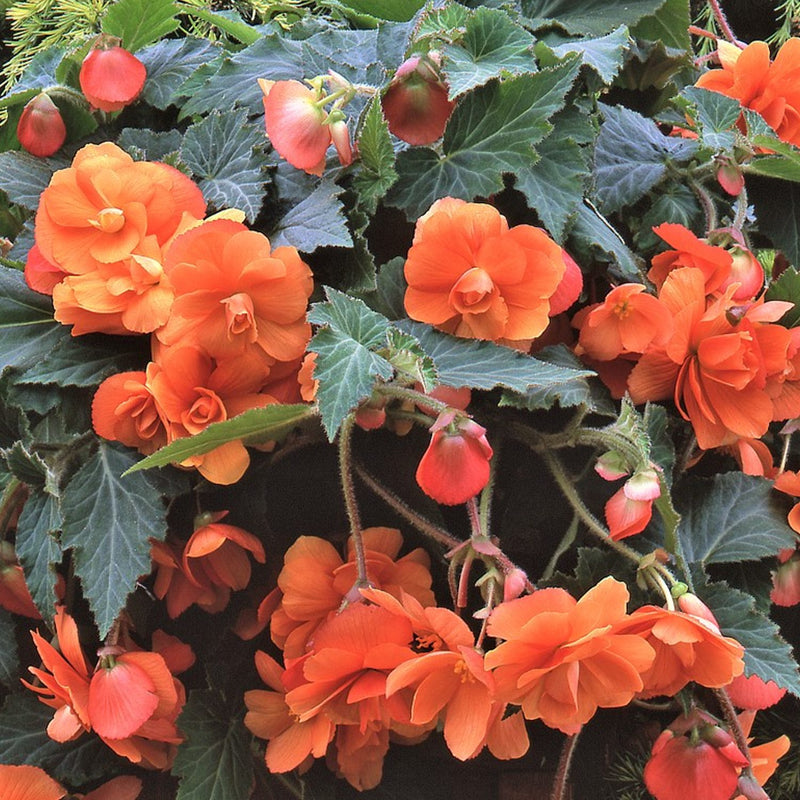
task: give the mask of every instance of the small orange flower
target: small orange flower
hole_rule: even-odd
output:
[[[34,603],[27,586],[22,568],[19,564],[12,544],[3,540],[0,544],[0,607],[19,615],[35,619],[41,619],[41,614]]]
[[[58,108],[47,93],[41,92],[29,101],[25,106],[18,122],[16,131],[19,142],[26,151],[38,157],[46,157],[52,155],[61,148],[66,138],[66,126]]]
[[[79,800],[136,800],[142,789],[141,779],[131,776],[120,776],[104,783],[87,794],[71,793],[49,776],[39,767],[28,765],[13,766],[9,765],[0,765],[0,795],[6,800],[60,800],[68,795]]]
[[[279,361],[291,361],[302,356],[310,337],[310,327],[306,319],[306,308],[313,286],[311,271],[293,247],[280,247],[273,250],[267,238],[258,232],[249,230],[243,224],[219,218],[194,227],[177,237],[167,251],[165,269],[175,291],[175,298],[167,324],[156,332],[158,339],[166,345],[196,343],[216,359],[230,359],[253,351]]]
[[[774,61],[770,60],[769,46],[763,41],[753,41],[743,50],[724,41],[719,41],[718,52],[722,69],[712,69],[699,77],[696,86],[721,93],[738,100],[743,106],[759,113],[782,140],[800,146],[800,39],[790,38],[780,49]],[[740,120],[740,128],[747,130],[744,121]]]
[[[556,588],[543,589],[497,606],[489,617],[488,634],[505,641],[485,655],[485,665],[494,671],[499,699],[520,705],[527,719],[541,719],[547,725],[573,734],[593,716],[598,707],[617,707],[625,705],[644,687],[640,674],[649,668],[654,658],[654,649],[639,636],[616,632],[616,627],[626,618],[625,609],[629,594],[624,584],[608,576],[577,601],[564,590]]]
[[[408,285],[404,301],[407,312],[412,319],[428,323],[461,337],[514,342],[531,340],[540,335],[548,325],[552,298],[566,272],[564,252],[543,230],[527,225],[510,228],[505,218],[491,205],[466,202],[449,197],[437,201],[417,223],[414,240],[405,265],[405,275]]]
[[[737,708],[751,710],[763,710],[776,704],[785,696],[787,689],[778,687],[773,680],[765,681],[754,673],[748,676],[742,674],[738,676],[726,687],[729,697]]]
[[[79,83],[86,98],[93,107],[106,112],[119,111],[134,101],[142,91],[146,78],[146,68],[137,57],[119,45],[119,40],[114,37],[100,37],[98,44],[90,50],[82,63],[79,75]]]

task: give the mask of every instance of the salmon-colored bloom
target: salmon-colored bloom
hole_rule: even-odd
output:
[[[785,557],[779,555],[779,563],[776,569],[771,572],[772,582],[772,588],[770,594],[771,601],[777,605],[787,607],[797,605],[800,601],[800,553],[790,550]]]
[[[195,183],[176,169],[165,164],[145,161],[136,162],[115,144],[106,142],[100,145],[88,144],[77,152],[70,167],[56,172],[41,196],[35,222],[36,244],[44,259],[69,274],[77,275],[93,271],[98,263],[109,264],[126,260],[138,249],[146,236],[154,236],[159,247],[165,245],[176,231],[185,212],[198,220],[205,215],[205,200]]]
[[[381,99],[382,109],[390,131],[399,138],[413,145],[428,145],[441,137],[455,104],[448,97],[448,87],[439,74],[437,59],[430,53],[426,56],[415,55],[403,62],[398,68],[386,92]]]
[[[641,470],[628,479],[625,483],[607,502],[604,509],[610,537],[616,541],[641,532],[648,524],[652,516],[652,504],[661,494],[659,478],[654,469]]]
[[[699,77],[696,86],[721,93],[738,100],[743,106],[759,113],[782,140],[800,146],[800,39],[790,38],[780,49],[775,59],[771,62],[769,46],[763,41],[753,41],[744,50],[721,40],[718,46],[721,68],[710,70]],[[739,126],[746,131],[746,124],[740,118]]]
[[[40,768],[32,765],[0,765],[0,795],[6,800],[60,800],[68,795],[79,800],[136,800],[142,789],[141,779],[131,776],[120,776],[108,781],[87,794],[69,792]]]
[[[726,687],[729,697],[736,707],[753,711],[766,709],[778,703],[785,696],[787,689],[779,687],[773,680],[765,681],[755,673],[748,676],[742,674],[738,676]]]
[[[327,113],[324,108],[325,99],[323,89],[313,90],[294,80],[274,81],[259,79],[258,83],[263,93],[266,132],[272,144],[281,156],[294,166],[311,174],[321,175],[324,169],[326,152],[331,144],[335,146],[340,163],[344,166],[350,165],[353,159],[348,129],[342,112],[336,108]]]
[[[66,126],[58,108],[46,92],[42,92],[30,100],[24,107],[18,122],[16,131],[18,140],[25,150],[35,156],[44,157],[52,155],[61,148],[66,138]]]
[[[759,787],[763,787],[776,770],[780,759],[787,753],[791,745],[789,737],[782,734],[780,737],[762,744],[749,747],[753,778]],[[755,716],[755,710],[749,710],[738,715],[739,723],[745,736],[749,736]],[[747,798],[760,795],[750,791],[746,796],[742,794],[736,796],[732,800],[747,800]],[[739,783],[739,790],[744,791],[746,787],[742,785],[745,781],[744,776],[740,776]],[[747,738],[750,746],[751,739]]]
[[[64,279],[66,273],[59,267],[53,264],[43,257],[37,245],[34,244],[29,251],[25,262],[24,274],[26,282],[30,288],[43,294],[52,295],[54,286]]]
[[[41,614],[34,603],[27,586],[22,568],[18,562],[13,545],[9,542],[3,540],[0,544],[0,607],[19,615],[35,619],[41,619]]]
[[[254,351],[279,361],[291,361],[302,356],[310,337],[310,327],[306,319],[306,308],[313,286],[311,271],[293,247],[280,247],[273,250],[267,237],[236,222],[220,219],[196,226],[176,238],[167,251],[165,269],[175,291],[175,298],[167,324],[156,332],[158,339],[166,345],[196,343],[216,359],[230,359]]]
[[[134,55],[120,46],[119,40],[114,37],[100,37],[100,41],[89,52],[83,60],[79,74],[79,82],[85,97],[93,107],[108,112],[119,111],[134,101],[142,91],[146,78],[146,69],[143,63]]]
[[[428,448],[420,460],[415,477],[420,488],[429,496],[438,502],[447,505],[457,505],[466,502],[480,492],[488,483],[490,475],[490,463],[493,451],[486,438],[486,429],[467,417],[457,417],[453,410],[449,409],[441,413],[430,429],[432,436]]]
[[[641,636],[654,650],[655,656],[652,665],[641,673],[643,687],[639,694],[643,697],[662,695],[672,696],[691,681],[707,687],[718,688],[726,685],[743,670],[743,648],[736,640],[722,635],[718,627],[704,618],[680,611],[645,605],[635,611],[615,628],[618,632]]]
[[[497,606],[489,617],[488,634],[505,641],[485,655],[485,665],[494,671],[499,699],[520,705],[526,718],[537,719],[566,733],[574,733],[593,716],[598,707],[616,707],[626,705],[644,687],[641,674],[650,667],[655,656],[653,648],[640,636],[618,633],[616,629],[626,618],[625,610],[629,595],[624,584],[610,577],[604,579],[577,601],[563,589],[547,588]]]
[[[405,265],[405,275],[408,285],[405,297],[405,308],[410,317],[461,337],[513,342],[534,339],[546,329],[552,309],[550,302],[567,270],[563,251],[543,230],[527,225],[509,227],[505,218],[494,208],[486,204],[466,202],[449,197],[437,201],[417,223],[414,240]]]
[[[298,658],[306,652],[306,644],[319,624],[338,610],[356,582],[357,572],[352,544],[348,544],[348,560],[344,560],[329,541],[316,537],[300,536],[284,555],[284,566],[278,578],[278,585],[283,595],[281,603],[271,617],[271,633],[273,641],[284,650],[285,658]],[[399,597],[401,590],[412,595],[425,607],[435,603],[431,589],[430,559],[426,551],[418,548],[398,558],[404,540],[396,528],[375,527],[362,530],[368,577],[373,586]]]

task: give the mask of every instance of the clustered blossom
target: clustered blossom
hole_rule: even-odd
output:
[[[113,374],[100,385],[91,410],[96,433],[147,453],[252,408],[302,399],[297,377],[311,332],[305,313],[313,284],[310,270],[293,247],[272,248],[267,238],[243,225],[238,211],[205,219],[206,203],[197,185],[173,167],[157,162],[136,161],[112,143],[82,147],[69,168],[56,172],[41,198],[35,225],[36,244],[26,264],[26,279],[33,289],[52,294],[56,320],[72,326],[73,336],[96,332],[118,335],[151,334],[153,359],[144,370]],[[183,462],[214,483],[229,484],[239,479],[249,464],[249,455],[242,442],[234,441]]]

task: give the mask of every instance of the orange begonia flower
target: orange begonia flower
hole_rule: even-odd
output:
[[[791,37],[780,49],[774,61],[770,60],[769,46],[764,41],[753,41],[742,50],[731,44],[720,41],[718,51],[722,69],[712,69],[699,77],[696,86],[721,93],[738,100],[743,106],[759,113],[782,140],[800,146],[800,40]],[[741,118],[739,124],[744,131],[747,125]]]
[[[27,585],[22,568],[17,560],[14,547],[10,542],[2,541],[0,545],[0,607],[19,615],[35,619],[41,619],[41,614],[34,603]]]
[[[69,792],[39,767],[28,765],[13,766],[9,765],[0,765],[0,796],[5,800],[60,800],[68,795],[79,800],[136,800],[142,790],[142,781],[134,776],[120,776],[104,783],[87,794]]]
[[[216,359],[230,359],[253,350],[279,361],[290,361],[303,355],[310,337],[310,326],[306,319],[306,308],[313,286],[312,273],[294,247],[279,247],[273,250],[268,239],[258,232],[249,230],[242,224],[224,219],[217,219],[195,226],[176,238],[167,251],[165,269],[175,291],[175,298],[167,324],[155,334],[166,345],[196,343]]]
[[[30,249],[27,256],[24,271],[25,280],[30,288],[43,294],[52,295],[54,286],[64,279],[67,273],[58,266],[52,263],[43,257],[37,245],[34,244]]]
[[[773,680],[766,681],[754,673],[748,676],[742,674],[736,677],[730,684],[725,687],[731,700],[737,708],[755,711],[768,708],[779,702],[785,696],[787,689],[779,687]]]
[[[566,272],[564,252],[542,229],[520,224],[510,229],[505,218],[494,208],[486,204],[466,202],[449,197],[437,201],[417,223],[414,240],[405,265],[405,275],[408,285],[405,297],[405,308],[410,317],[461,337],[513,342],[530,340],[540,335],[548,325],[551,308],[550,301]]]
[[[119,39],[102,37],[83,59],[79,74],[79,83],[86,98],[93,107],[108,112],[120,111],[134,101],[142,91],[147,75],[145,66],[135,55],[119,45]]]
[[[98,263],[110,264],[128,259],[139,247],[146,236],[154,236],[158,245],[163,246],[175,232],[185,212],[199,219],[205,215],[205,202],[199,189],[188,177],[166,164],[133,160],[129,155],[111,142],[86,145],[76,155],[70,167],[56,172],[41,196],[35,222],[36,243],[43,259],[76,276],[94,270]]]
[[[485,665],[494,671],[499,698],[521,706],[526,719],[541,719],[547,725],[573,734],[593,716],[598,707],[617,707],[625,705],[644,687],[640,674],[650,667],[654,658],[654,649],[639,636],[616,632],[615,627],[625,619],[625,609],[629,594],[624,584],[608,576],[577,601],[563,589],[547,588],[497,606],[489,617],[488,634],[505,641],[486,654]]]
[[[320,623],[338,610],[356,582],[357,572],[352,544],[348,543],[348,556],[345,562],[331,543],[318,537],[300,536],[287,551],[284,558],[284,566],[278,578],[278,585],[283,595],[281,602],[270,620],[272,640],[283,649],[286,658],[298,658],[306,652],[306,643]],[[426,607],[435,603],[431,589],[430,559],[425,549],[417,548],[398,559],[403,542],[401,533],[394,528],[375,527],[362,530],[368,576],[372,585],[398,597],[403,590]]]
[[[736,640],[722,635],[716,625],[696,615],[652,606],[645,606],[638,609],[615,627],[615,631],[641,636],[655,651],[654,663],[641,674],[644,685],[639,695],[646,698],[661,695],[672,696],[691,681],[710,688],[718,688],[726,685],[743,670],[743,648]]]

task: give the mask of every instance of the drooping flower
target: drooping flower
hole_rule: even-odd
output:
[[[340,163],[345,167],[352,162],[352,152],[348,130],[342,111],[336,108],[327,113],[324,108],[325,99],[322,87],[312,90],[298,81],[288,80],[274,81],[259,79],[259,85],[263,94],[266,133],[277,152],[294,166],[311,174],[321,175],[324,169],[326,152],[331,144],[335,146]]]
[[[751,710],[763,710],[776,704],[785,696],[787,689],[779,687],[773,680],[766,681],[754,673],[748,676],[741,674],[725,687],[731,700],[737,708]]]
[[[624,584],[608,576],[577,601],[563,589],[550,588],[498,605],[489,617],[488,634],[504,641],[485,655],[485,663],[494,673],[499,698],[521,706],[526,719],[541,719],[547,725],[573,734],[593,716],[598,707],[619,707],[627,704],[644,686],[641,674],[650,667],[655,656],[653,648],[640,636],[617,632],[615,627],[624,621],[628,592]]]
[[[273,249],[265,236],[237,222],[219,219],[196,226],[177,237],[166,252],[165,269],[175,291],[175,298],[167,324],[155,333],[165,345],[193,343],[204,349],[215,359],[230,359],[255,351],[277,361],[291,361],[303,355],[311,333],[306,317],[306,308],[313,286],[311,271],[301,259],[295,248],[286,246]]]
[[[782,45],[775,58],[771,62],[769,45],[762,41],[751,42],[743,50],[730,43],[720,41],[717,48],[722,68],[709,70],[698,78],[696,86],[723,94],[736,99],[745,107],[758,112],[782,140],[800,146],[800,39],[791,38]],[[740,118],[739,126],[746,132],[746,123]]]
[[[390,130],[395,136],[412,145],[428,145],[441,137],[455,105],[448,97],[448,87],[439,74],[435,55],[430,53],[425,56],[415,55],[403,62],[398,68],[386,92],[381,99],[382,109]]]
[[[134,55],[120,46],[120,41],[114,37],[101,36],[97,43],[89,52],[82,63],[79,75],[79,83],[86,98],[92,106],[106,112],[119,111],[134,101],[142,91],[146,78],[146,69],[143,63]]]
[[[429,496],[438,502],[447,505],[457,505],[465,502],[479,493],[487,485],[490,475],[490,462],[493,452],[486,438],[486,429],[467,417],[459,416],[449,408],[440,415],[430,429],[432,435],[430,443],[416,470],[416,480],[421,489]]]
[[[34,619],[41,619],[41,615],[32,598],[26,582],[22,568],[18,562],[13,545],[9,542],[3,540],[0,544],[0,607],[17,614]]]
[[[33,155],[40,157],[46,157],[52,155],[61,148],[66,138],[67,133],[65,123],[57,106],[46,92],[41,92],[29,101],[24,107],[17,125],[17,138],[24,149]]]
[[[739,779],[739,791],[743,792],[747,789],[751,789],[745,794],[740,794],[734,797],[733,800],[747,800],[752,797],[759,797],[758,789],[751,784],[753,780],[757,787],[763,787],[778,767],[778,762],[788,751],[791,745],[789,737],[784,734],[773,740],[757,745],[750,745],[752,740],[748,738],[752,774],[753,778],[746,778],[743,774]],[[755,716],[755,710],[745,711],[738,715],[739,723],[745,736],[749,736]],[[749,782],[750,786],[745,786],[745,781]]]
[[[617,541],[643,531],[651,519],[653,502],[661,495],[660,482],[655,469],[645,469],[637,472],[627,480],[624,484],[607,502],[604,509],[610,537]]]
[[[486,204],[466,202],[449,197],[437,201],[417,223],[414,240],[405,265],[405,275],[408,285],[405,297],[405,308],[410,317],[461,337],[527,343],[541,334],[548,325],[551,308],[550,302],[567,270],[563,251],[543,230],[527,225],[509,227],[505,218],[494,208]]]

